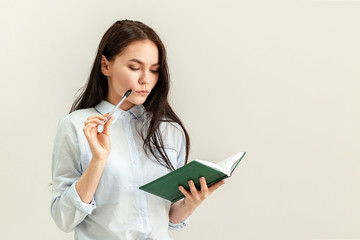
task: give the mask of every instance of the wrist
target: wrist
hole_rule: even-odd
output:
[[[185,199],[183,199],[181,203],[180,203],[185,210],[186,208],[187,213],[190,215],[195,211],[198,206],[189,201],[186,201],[186,197]]]
[[[103,166],[103,167],[105,166],[107,161],[107,157],[101,156],[103,157],[95,156],[91,159],[90,164],[95,165],[99,167]]]
[[[103,151],[99,151],[91,149],[91,152],[94,160],[97,161],[105,161],[107,160],[110,153],[110,150]]]

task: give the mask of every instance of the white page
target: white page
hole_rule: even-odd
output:
[[[222,167],[215,163],[203,160],[195,159],[197,160],[193,160],[203,164],[204,165],[208,166],[219,171],[224,173],[225,174],[226,174],[226,170],[225,169],[227,168],[222,168]]]
[[[240,152],[227,158],[217,163],[215,163],[203,160],[196,159],[195,161],[197,161],[205,165],[222,172],[230,176],[231,172],[232,169],[236,162],[238,162],[241,158],[244,153],[245,152]]]
[[[244,153],[245,152],[240,152],[227,158],[226,159],[219,162],[216,164],[218,165],[222,168],[225,169],[225,173],[229,176],[230,176],[232,169],[236,162],[238,162],[241,158]]]

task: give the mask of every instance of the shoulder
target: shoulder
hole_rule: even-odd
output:
[[[178,123],[171,121],[162,121],[160,124],[160,130],[163,132],[179,136],[180,135],[184,135],[184,132],[182,127]]]
[[[171,121],[162,121],[160,124],[159,129],[163,138],[163,140],[171,145],[176,144],[174,145],[182,144],[184,141],[185,143],[185,134],[183,128],[178,123]]]

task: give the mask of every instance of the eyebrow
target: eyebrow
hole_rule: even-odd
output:
[[[142,65],[143,65],[145,64],[141,61],[137,59],[131,59],[127,61],[130,61],[138,63]],[[160,66],[160,64],[158,63],[156,63],[152,65],[150,66]]]

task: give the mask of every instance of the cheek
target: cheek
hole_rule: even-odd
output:
[[[151,87],[154,88],[158,81],[158,76],[154,77],[153,81],[151,83]]]
[[[135,80],[135,78],[127,77],[123,79],[125,80],[122,82],[128,86],[136,85],[134,84],[138,81]]]
[[[118,71],[117,74],[116,81],[118,85],[123,86],[128,86],[126,87],[134,86],[136,84],[138,77],[139,76],[135,73],[130,71],[122,70],[124,71]]]

